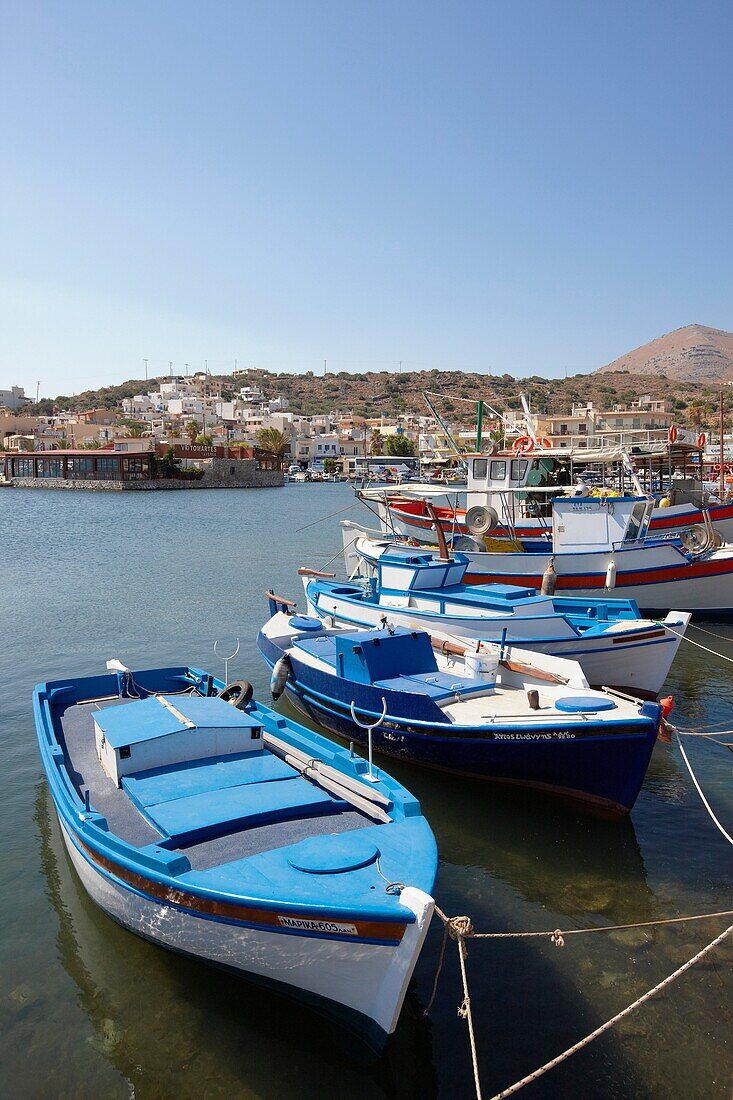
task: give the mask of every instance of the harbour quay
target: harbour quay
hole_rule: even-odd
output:
[[[252,447],[179,443],[135,446],[135,440],[122,440],[96,450],[84,449],[47,450],[28,452],[0,452],[0,469],[3,485],[19,488],[106,491],[137,491],[230,488],[270,488],[284,485],[284,474],[275,463]]]

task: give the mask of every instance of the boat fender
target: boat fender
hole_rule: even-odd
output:
[[[674,704],[674,697],[670,695],[660,700],[660,706],[663,718],[667,719],[672,711]]]
[[[543,574],[541,589],[541,595],[546,596],[551,596],[555,594],[557,580],[557,576],[554,564],[554,558],[551,557]]]
[[[605,582],[605,588],[608,590],[614,590],[616,583],[616,562],[612,559],[609,563],[607,568]]]
[[[245,680],[236,680],[225,686],[220,692],[218,697],[236,707],[237,709],[244,710],[253,698],[253,689],[251,684]]]
[[[270,690],[273,698],[276,702],[283,693],[289,676],[292,669],[290,658],[287,654],[283,654],[275,664],[273,668],[270,684]]]
[[[665,509],[671,507],[671,500],[668,496],[664,496],[659,502],[658,507],[661,509]]]

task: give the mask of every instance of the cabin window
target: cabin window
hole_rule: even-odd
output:
[[[505,480],[506,476],[507,463],[503,460],[495,460],[491,462],[490,473],[490,477],[492,481],[501,481]]]
[[[475,459],[473,465],[473,475],[475,479],[485,479],[487,475],[488,462],[487,459]]]
[[[523,482],[527,469],[528,463],[528,459],[513,459],[511,463],[510,474],[511,481]]]
[[[626,535],[626,540],[634,540],[638,538],[644,519],[646,510],[646,506],[645,502],[639,502],[633,508],[629,522]]]

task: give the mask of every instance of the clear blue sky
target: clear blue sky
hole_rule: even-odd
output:
[[[0,43],[0,387],[16,383],[53,395],[141,375],[146,356],[152,373],[209,363],[212,370],[251,364],[278,370],[347,370],[444,368],[556,375],[592,369],[666,331],[693,322],[733,329],[731,218],[733,175],[730,52],[733,10],[727,3],[510,0],[503,2],[276,2],[186,3],[4,0]]]

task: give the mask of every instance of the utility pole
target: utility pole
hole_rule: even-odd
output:
[[[173,372],[172,370],[173,366],[173,362],[169,360],[169,376],[172,380],[173,376]]]
[[[39,400],[40,381],[38,379],[37,383],[37,387],[36,404],[38,404]]]
[[[402,369],[402,360],[400,360],[399,363],[399,372],[401,375]]]
[[[327,361],[328,360],[324,359],[324,378],[327,372]]]
[[[149,362],[147,358],[144,359],[145,369],[145,379],[147,383],[148,377],[148,362]]]

